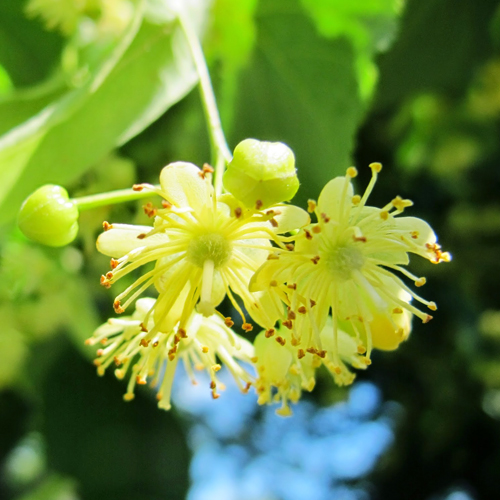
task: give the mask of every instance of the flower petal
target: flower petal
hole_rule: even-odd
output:
[[[272,227],[273,231],[278,234],[281,234],[300,229],[310,223],[310,216],[306,211],[294,205],[281,205],[276,207],[272,207],[278,214],[273,217],[277,223],[277,227]]]
[[[149,246],[168,241],[168,237],[164,234],[159,233],[142,239],[138,238],[139,235],[148,233],[153,229],[149,226],[119,225],[119,227],[114,227],[100,234],[97,240],[96,244],[98,251],[108,256],[115,258],[120,258],[127,254],[133,250]]]
[[[320,214],[324,213],[331,219],[335,221],[340,221],[341,216],[345,215],[349,215],[352,203],[353,191],[352,183],[344,177],[337,177],[328,182],[321,192],[318,201],[318,210]],[[348,182],[347,189],[346,188],[346,182]]]
[[[209,201],[211,187],[200,176],[201,171],[195,164],[184,162],[176,162],[168,165],[162,169],[160,176],[160,181],[161,187],[168,201],[179,208],[191,208],[196,212],[202,209]]]

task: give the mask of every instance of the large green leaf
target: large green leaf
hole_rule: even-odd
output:
[[[122,144],[142,130],[187,93],[198,80],[180,29],[176,24],[169,26],[153,24],[145,20],[123,56],[118,48],[96,76],[83,87],[68,93],[21,125],[0,138],[0,198],[3,202],[0,206],[0,222],[4,222],[14,216],[24,198],[39,185],[48,182],[62,184],[70,182],[115,147]]]
[[[327,40],[319,35],[312,23],[305,14],[297,0],[267,0],[260,3],[256,18],[258,29],[256,46],[249,67],[243,72],[233,135],[233,144],[246,137],[284,141],[295,151],[300,181],[302,185],[298,195],[301,202],[310,197],[316,197],[324,184],[332,177],[341,173],[350,165],[355,133],[361,114],[361,106],[354,66],[354,51],[346,39]]]

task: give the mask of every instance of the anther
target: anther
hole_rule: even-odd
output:
[[[119,261],[115,259],[111,258],[110,263],[110,265],[111,269],[115,269],[119,264]]]
[[[372,162],[374,163],[370,163],[369,166],[372,170],[378,173],[382,170],[382,164],[378,162]]]
[[[299,349],[297,353],[297,355],[298,359],[302,359],[305,355],[305,351],[303,349]]]
[[[349,167],[346,172],[346,175],[351,178],[355,178],[358,174],[358,172],[356,168],[354,167]]]
[[[140,346],[144,347],[148,347],[150,342],[150,341],[145,339],[141,339],[139,343]]]
[[[313,264],[317,265],[318,261],[319,263],[320,257],[321,256],[316,256],[310,259],[313,263]]]
[[[313,354],[315,354],[319,351],[317,349],[313,347],[310,347],[306,349],[306,352]]]
[[[294,320],[296,319],[296,315],[294,311],[291,310],[289,311],[288,312],[287,318],[290,320]]]
[[[210,368],[215,372],[217,372],[221,370],[221,365],[219,364],[215,364]]]
[[[136,377],[136,381],[138,385],[145,385],[147,384],[147,380],[146,379],[141,377],[139,375]]]
[[[310,199],[307,202],[308,206],[307,210],[309,213],[313,213],[315,211],[317,204],[316,200]]]
[[[162,207],[166,209],[170,209],[172,208],[172,204],[166,200],[162,200]]]
[[[232,317],[225,317],[224,320],[225,325],[230,328],[235,324],[231,318]]]
[[[145,187],[141,184],[134,184],[132,187],[133,190],[138,192],[143,190],[144,188]]]
[[[355,205],[355,206],[359,204],[361,200],[361,196],[359,195],[355,195],[353,196],[351,202],[352,200],[353,205]]]
[[[285,245],[288,251],[293,251],[294,249],[294,244],[290,243]]]
[[[181,338],[187,338],[187,333],[185,329],[183,328],[178,328],[178,333]]]
[[[212,174],[214,172],[214,168],[207,163],[206,162],[203,166],[203,172],[207,174],[208,173]]]
[[[272,287],[276,287],[278,284],[276,280],[272,280],[270,283],[271,288]]]
[[[306,239],[311,240],[312,240],[313,237],[311,233],[306,229],[304,229],[304,231]]]
[[[236,218],[240,218],[242,214],[242,208],[240,207],[236,207],[234,211],[235,216]]]
[[[425,277],[421,277],[415,281],[415,285],[418,287],[420,287],[426,284],[426,280]]]
[[[315,301],[312,299],[310,299],[310,306],[311,308],[315,306],[316,305],[316,301]]]
[[[274,339],[282,346],[284,346],[286,344],[286,340],[283,337],[279,336]]]
[[[298,312],[301,314],[306,314],[307,311],[305,306],[301,306],[298,308]]]
[[[251,324],[247,323],[243,323],[242,325],[242,329],[247,332],[249,332],[253,330],[253,326]]]
[[[110,288],[111,286],[111,284],[106,276],[102,275],[100,279],[100,284],[106,288]]]
[[[275,253],[270,253],[267,258],[267,260],[279,260],[279,255]]]
[[[327,223],[331,220],[330,219],[325,213],[321,213],[321,217],[324,222]]]
[[[287,284],[287,288],[295,290],[297,289],[297,284],[295,283],[290,283],[292,284]]]
[[[273,328],[271,328],[265,331],[265,337],[268,338],[272,337],[275,333],[275,329]]]
[[[387,211],[383,210],[380,213],[380,218],[383,220],[388,220],[389,216],[389,213]]]
[[[153,205],[151,202],[149,202],[143,206],[144,213],[150,218],[156,216],[157,210]]]
[[[206,354],[207,353],[209,352],[209,348],[206,346],[202,346],[202,352]]]
[[[427,314],[425,319],[423,319],[423,322],[424,324],[427,323],[433,319],[433,316],[429,315],[428,316]]]
[[[401,314],[403,313],[403,309],[399,307],[395,307],[392,311],[393,314]]]
[[[277,228],[278,226],[278,222],[273,218],[272,217],[269,221],[274,228]]]
[[[257,200],[255,206],[256,210],[260,210],[262,208],[263,204],[264,203],[260,200]]]
[[[353,233],[352,238],[353,240],[357,242],[359,241],[361,243],[366,243],[366,236],[357,236],[354,234]]]
[[[326,352],[327,354],[326,350],[321,350],[316,353],[319,357],[324,359],[326,356]]]
[[[146,233],[142,233],[138,235],[137,238],[138,239],[142,240],[142,239],[146,238],[147,234]]]
[[[314,227],[313,225],[312,231],[313,233],[318,234],[321,232],[321,227],[319,225],[315,225]]]
[[[437,310],[437,306],[435,302],[429,302],[428,307],[430,310],[435,311]]]
[[[114,309],[117,314],[120,314],[124,312],[125,310],[121,305],[119,300],[115,300],[113,304]]]
[[[366,352],[366,348],[362,345],[358,345],[357,348],[357,352],[360,354],[364,354]]]
[[[108,231],[108,230],[112,229],[113,225],[106,221],[104,221],[102,225],[103,225],[103,227],[104,231]]]
[[[412,239],[418,239],[419,235],[419,232],[417,231],[411,231],[410,234]]]
[[[110,280],[113,278],[113,274],[110,270],[110,272],[106,273],[106,277],[109,281]]]
[[[292,320],[287,319],[282,322],[283,326],[284,326],[291,330],[293,328],[293,324]]]
[[[406,208],[412,206],[413,202],[412,201],[407,199],[403,199],[399,196],[396,196],[391,202],[392,204],[397,210],[402,211]]]

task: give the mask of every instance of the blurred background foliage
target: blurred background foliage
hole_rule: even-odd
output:
[[[37,500],[284,499],[476,500],[500,498],[497,474],[500,469],[500,219],[500,3],[496,0],[222,0],[185,2],[203,41],[230,148],[246,137],[287,142],[295,152],[302,186],[295,200],[300,205],[317,196],[324,183],[353,163],[360,169],[359,187],[368,182],[370,161],[381,161],[385,167],[371,201],[379,206],[398,193],[415,201],[412,213],[429,221],[454,259],[451,264],[437,267],[414,260],[413,271],[429,278],[425,295],[440,305],[434,320],[424,327],[416,322],[410,339],[394,353],[375,353],[373,364],[350,389],[337,389],[326,375],[291,419],[280,419],[269,409],[256,409],[253,395],[241,396],[230,387],[220,400],[211,402],[203,381],[193,389],[179,373],[173,411],[160,412],[146,389],[131,404],[122,403],[123,384],[109,376],[96,378],[91,349],[82,343],[111,313],[112,295],[97,284],[108,259],[96,254],[94,242],[103,220],[145,222],[139,203],[103,208],[81,214],[79,239],[69,248],[49,249],[28,242],[16,227],[15,216],[23,199],[42,183],[64,184],[73,196],[127,187],[136,182],[156,182],[161,167],[172,161],[209,162],[209,145],[190,55],[166,2],[160,0],[64,1],[65,11],[49,0],[1,0],[0,11],[0,500]]]

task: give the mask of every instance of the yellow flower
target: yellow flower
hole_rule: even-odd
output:
[[[153,321],[151,312],[155,307],[155,299],[143,298],[137,301],[135,312],[130,317],[114,318],[99,327],[91,338],[86,341],[87,345],[101,344],[95,363],[99,375],[103,375],[110,365],[114,365],[116,378],[122,379],[130,372],[129,384],[124,398],[127,402],[133,399],[136,384],[143,385],[150,381],[150,385],[156,388],[159,407],[168,410],[171,406],[170,400],[172,385],[178,362],[181,358],[187,372],[195,384],[194,370],[206,370],[211,379],[210,386],[214,399],[220,397],[216,390],[225,388],[217,379],[217,373],[221,368],[219,360],[228,368],[242,392],[247,392],[254,378],[239,362],[250,364],[255,352],[252,344],[236,334],[216,315],[208,318],[193,312],[186,325],[186,330],[177,327],[168,332],[159,332],[152,340],[147,340],[147,329],[144,322],[149,317],[147,326],[151,329]]]
[[[355,375],[349,371],[344,363],[359,369],[365,369],[367,365],[365,359],[359,352],[357,342],[352,336],[340,329],[337,332],[337,349],[342,369],[341,371],[326,357],[317,356],[316,350],[298,349],[293,345],[291,330],[284,325],[278,330],[271,329],[260,333],[256,338],[254,343],[256,356],[255,361],[258,377],[256,383],[256,389],[259,396],[258,403],[263,404],[277,402],[281,402],[281,406],[277,411],[278,415],[287,416],[292,414],[289,402],[296,403],[300,398],[303,390],[312,391],[315,385],[315,371],[323,363],[329,371],[338,385],[346,385],[353,382]],[[326,325],[320,333],[320,337],[324,347],[328,350],[333,350],[331,331],[332,327],[332,321],[329,317]]]
[[[252,330],[233,293],[239,295],[247,311],[254,320],[265,328],[271,328],[283,312],[282,304],[266,291],[250,293],[248,288],[249,282],[254,273],[276,247],[271,246],[271,241],[285,249],[283,233],[307,225],[310,220],[306,212],[292,205],[276,205],[261,211],[258,201],[255,208],[242,209],[235,198],[228,194],[217,197],[211,182],[211,170],[208,166],[202,170],[190,163],[176,162],[165,167],[160,174],[160,188],[143,184],[134,187],[139,190],[146,189],[163,197],[163,208],[145,207],[147,213],[154,218],[154,227],[105,224],[106,231],[99,236],[97,243],[98,250],[111,257],[112,270],[100,279],[104,286],[109,286],[128,273],[147,263],[155,263],[155,268],[147,272],[115,299],[115,311],[120,313],[152,284],[160,292],[154,311],[154,324],[145,338],[150,341],[159,331],[169,331],[180,321],[180,328],[186,329],[186,324],[196,306],[199,313],[210,317],[226,294],[242,317],[244,330]],[[231,318],[225,318],[229,327],[233,324]]]
[[[309,212],[316,212],[317,222],[302,230],[297,237],[294,251],[281,252],[278,259],[266,262],[252,279],[251,290],[268,290],[281,297],[289,306],[288,318],[285,323],[292,331],[292,344],[316,353],[320,358],[325,358],[332,369],[340,375],[345,369],[339,355],[340,347],[339,328],[349,332],[358,345],[358,352],[366,354],[366,364],[370,363],[371,348],[393,349],[409,335],[411,314],[416,315],[426,323],[433,317],[411,304],[412,298],[434,311],[437,305],[420,297],[405,284],[397,273],[411,279],[417,287],[425,284],[425,278],[413,276],[404,266],[409,263],[408,253],[418,254],[434,263],[450,261],[450,255],[442,251],[430,226],[419,218],[398,216],[413,202],[396,197],[382,209],[365,205],[381,169],[380,163],[373,163],[371,180],[363,196],[355,195],[351,180],[358,174],[354,167],[348,168],[346,176],[333,179],[322,190],[317,205],[312,199],[309,203]],[[321,332],[331,311],[332,324],[328,341]]]

